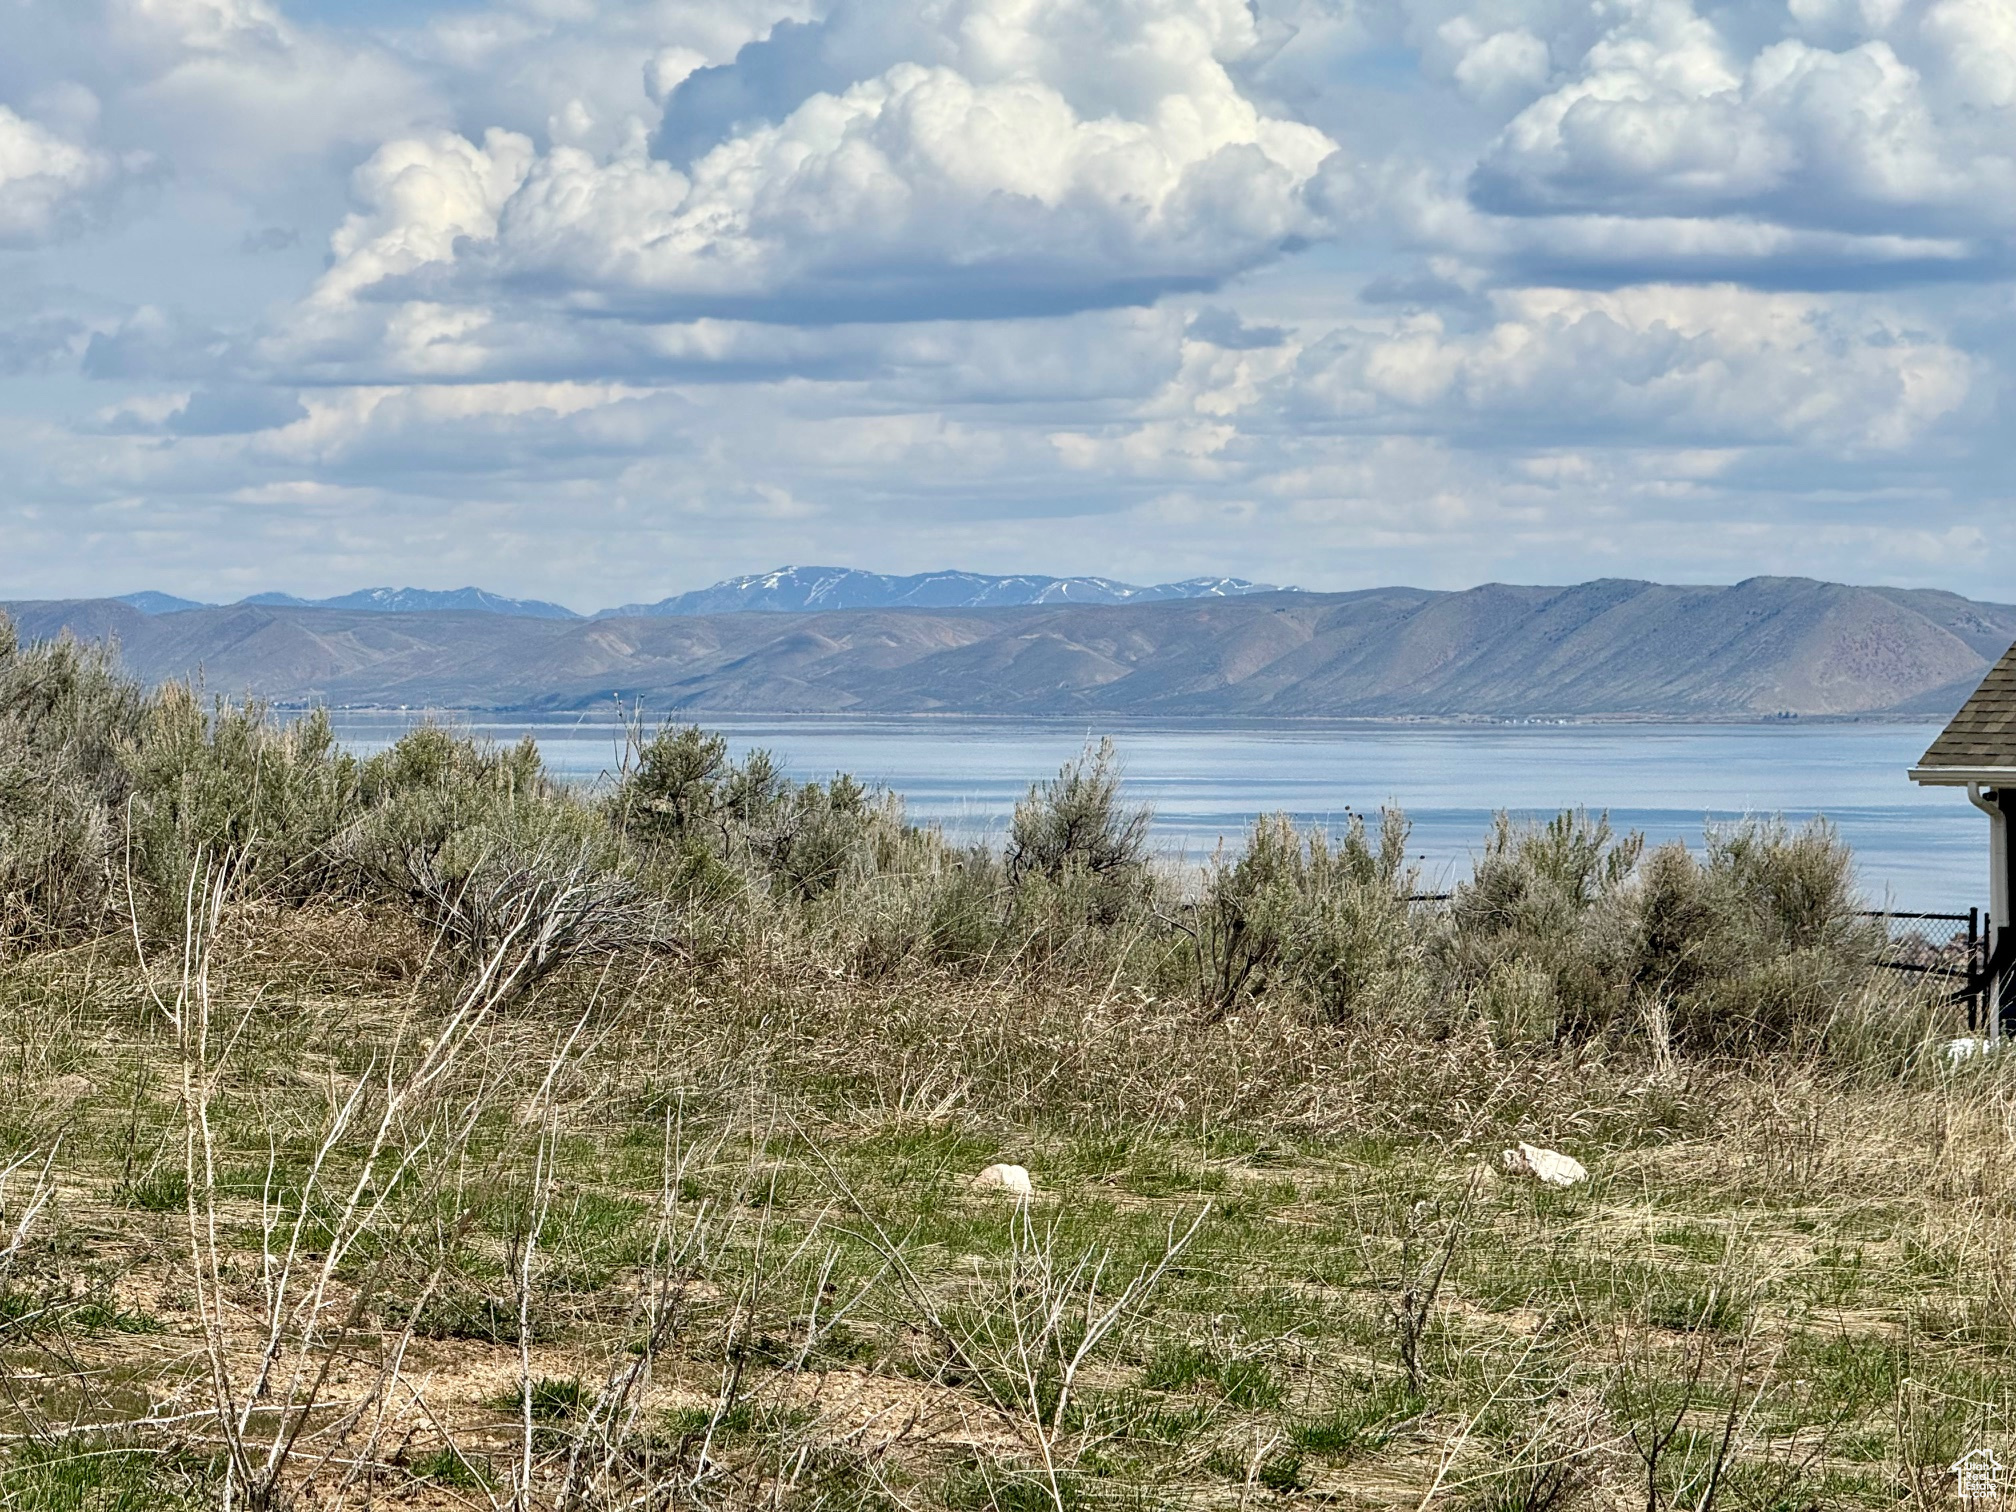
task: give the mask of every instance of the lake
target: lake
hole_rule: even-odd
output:
[[[1829,818],[1856,850],[1871,901],[1900,909],[1962,910],[1984,901],[1986,825],[1958,790],[1919,789],[1904,775],[1937,733],[1937,725],[1878,724],[1415,726],[1107,722],[1126,764],[1128,792],[1155,809],[1157,841],[1167,852],[1198,861],[1223,838],[1236,840],[1255,815],[1282,810],[1307,823],[1338,826],[1351,814],[1396,804],[1410,816],[1425,887],[1438,890],[1465,875],[1497,809],[1535,817],[1578,805],[1609,812],[1617,828],[1642,830],[1654,843],[1678,837],[1698,844],[1706,824],[1754,815]],[[1071,720],[787,716],[707,718],[738,754],[766,747],[800,780],[824,779],[841,770],[901,794],[913,821],[938,823],[960,838],[997,838],[1032,779],[1049,775],[1084,746],[1089,727]],[[584,782],[615,770],[621,753],[621,729],[608,717],[520,719],[448,715],[456,725],[501,742],[532,734],[552,770]],[[382,748],[421,715],[338,716],[338,735],[360,754]]]

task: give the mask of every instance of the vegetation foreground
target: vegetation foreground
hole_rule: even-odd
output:
[[[621,778],[590,794],[550,782],[531,747],[495,751],[428,727],[361,763],[337,751],[326,723],[140,689],[90,647],[18,644],[0,618],[0,1165],[0,1505],[10,1508],[863,1506],[1014,1509],[1323,1503],[1348,1507],[1777,1509],[1954,1505],[1953,1462],[1975,1449],[2016,1460],[2016,1074],[2007,1055],[1947,1056],[1954,1015],[1881,974],[1845,853],[1826,830],[1748,826],[1654,852],[1584,816],[1496,831],[1447,905],[1416,902],[1399,815],[1331,840],[1270,820],[1195,877],[1158,872],[1103,748],[1033,789],[1000,849],[960,850],[845,778],[807,787],[693,729],[638,730]],[[1572,1154],[1591,1178],[1561,1191],[1506,1172],[1499,1152],[1521,1140]],[[1028,1168],[1033,1197],[975,1183],[997,1161]]]

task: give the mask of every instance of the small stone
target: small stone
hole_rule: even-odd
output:
[[[1000,1191],[1018,1198],[1033,1197],[1033,1184],[1027,1170],[1021,1165],[998,1163],[983,1169],[973,1181],[977,1189]]]
[[[1505,1150],[1500,1158],[1507,1174],[1532,1176],[1543,1184],[1561,1188],[1571,1187],[1588,1179],[1588,1172],[1581,1164],[1570,1156],[1522,1142],[1514,1149]]]

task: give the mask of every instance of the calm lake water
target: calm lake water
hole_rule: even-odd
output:
[[[1410,816],[1425,885],[1440,888],[1465,875],[1497,809],[1539,817],[1575,805],[1608,810],[1616,827],[1698,843],[1706,825],[1753,815],[1830,818],[1856,850],[1871,902],[1906,909],[1965,911],[1985,895],[1985,822],[1958,791],[1917,789],[1904,775],[1938,731],[1931,725],[1571,726],[1434,727],[1126,724],[1100,726],[1117,739],[1132,796],[1154,807],[1158,842],[1170,853],[1202,860],[1223,837],[1235,841],[1254,815],[1284,810],[1305,823],[1339,826],[1351,814],[1396,804]],[[1082,748],[1089,730],[1082,721],[837,717],[705,719],[739,754],[766,747],[800,780],[823,779],[841,770],[901,794],[913,821],[938,823],[962,838],[998,836],[1032,779],[1048,775]],[[448,715],[449,722],[502,742],[532,734],[552,769],[585,782],[616,770],[621,732],[608,718],[517,720]],[[381,749],[421,715],[342,716],[337,733],[359,753]]]

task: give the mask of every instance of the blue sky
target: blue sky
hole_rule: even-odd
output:
[[[201,597],[472,583],[592,609],[791,561],[1166,578],[1224,572],[1321,588],[1626,577],[1721,582],[1766,572],[1933,586],[2007,600],[2016,330],[2016,9],[2000,0],[755,0],[0,0],[0,597],[166,590]]]

